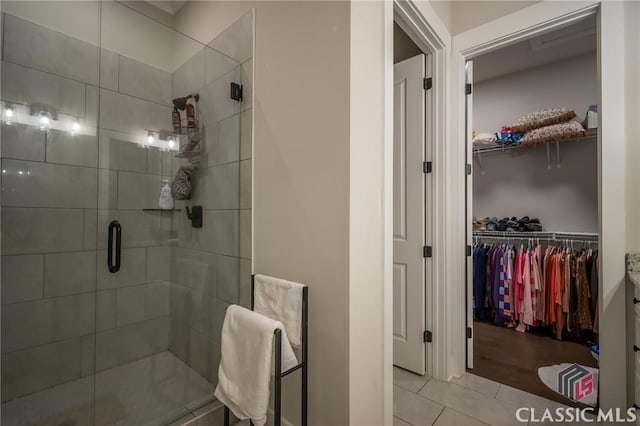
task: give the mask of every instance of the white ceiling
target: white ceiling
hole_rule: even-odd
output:
[[[171,15],[174,15],[183,7],[187,0],[147,0],[146,2],[159,9]]]
[[[597,43],[595,17],[590,17],[570,26],[537,36],[533,38],[483,55],[473,59],[473,81],[478,82],[495,78],[508,74],[544,65],[550,63],[596,51]]]

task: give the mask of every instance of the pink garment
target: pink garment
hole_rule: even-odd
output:
[[[527,252],[524,257],[523,285],[524,289],[523,300],[523,309],[522,322],[527,325],[533,325],[533,316],[532,293],[531,267],[530,254],[531,253]]]
[[[523,294],[522,285],[522,265],[521,261],[523,252],[519,251],[515,255],[513,278],[512,284],[513,290],[513,301],[514,319],[516,320],[520,319],[520,317],[522,310],[522,292]]]
[[[538,303],[537,316],[537,320],[542,323],[544,321],[545,313],[545,300],[546,302],[545,283],[543,277],[543,271],[541,263],[541,246],[537,245],[535,252],[535,267],[537,279],[540,287],[538,291],[538,298],[540,302]]]

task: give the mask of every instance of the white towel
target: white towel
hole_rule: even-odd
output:
[[[218,375],[218,384],[215,391],[215,395],[219,401],[228,407],[240,420],[251,418],[256,426],[261,426],[266,423],[270,389],[270,379],[273,372],[274,334],[275,329],[282,329],[282,368],[283,372],[298,364],[282,324],[253,311],[237,305],[232,305],[227,308],[222,330],[221,345],[222,352]]]
[[[254,311],[267,316],[272,319],[282,322],[292,345],[300,347],[302,338],[301,334],[302,312],[302,297],[304,285],[297,283],[277,278],[261,275],[255,275],[254,280]]]

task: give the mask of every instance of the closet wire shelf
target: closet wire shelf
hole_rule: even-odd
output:
[[[527,239],[531,238],[550,241],[563,241],[565,240],[591,242],[598,242],[599,238],[599,234],[595,233],[569,232],[549,232],[545,231],[535,232],[522,232],[500,231],[485,231],[473,230],[473,238],[515,239]]]
[[[539,145],[549,145],[555,143],[576,141],[577,142],[583,141],[594,140],[597,138],[597,128],[586,129],[586,136],[568,139],[561,140],[554,142],[550,142],[546,144],[541,144],[528,146],[516,145],[507,146],[503,145],[497,145],[493,147],[479,148],[473,147],[473,154],[477,156],[484,153],[501,152],[521,149],[535,147]]]

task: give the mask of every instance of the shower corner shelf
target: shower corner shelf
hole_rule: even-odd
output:
[[[155,212],[170,212],[181,211],[181,209],[169,209],[151,208],[143,208],[142,211]]]
[[[200,151],[199,150],[197,151],[191,151],[183,153],[179,153],[175,155],[175,158],[192,158],[197,157],[201,155]]]

